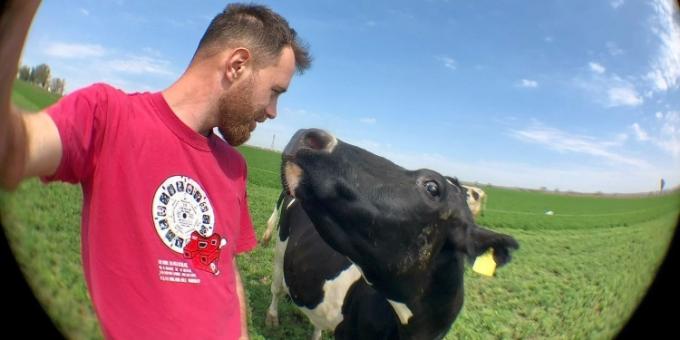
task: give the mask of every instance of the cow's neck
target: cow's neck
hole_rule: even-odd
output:
[[[464,258],[452,250],[443,249],[441,253],[435,258],[431,269],[425,274],[421,274],[408,278],[401,278],[412,290],[407,301],[400,302],[396,301],[390,302],[397,317],[400,339],[440,339],[447,333],[462,307],[463,301],[463,274]]]

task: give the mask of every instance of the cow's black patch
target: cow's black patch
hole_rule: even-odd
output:
[[[368,340],[377,339],[398,339],[397,324],[397,318],[392,308],[384,297],[369,286],[362,279],[351,286],[344,301],[342,310],[343,316],[343,320],[336,328],[334,334],[337,339],[364,339]]]
[[[294,204],[282,214],[280,222],[280,237],[287,235],[288,242],[284,257],[284,277],[292,299],[296,305],[313,309],[324,299],[323,286],[326,281],[336,278],[341,272],[351,266],[351,262],[345,257],[330,248],[319,235],[307,215],[299,204]]]

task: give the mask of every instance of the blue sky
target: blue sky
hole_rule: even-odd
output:
[[[425,0],[415,1],[263,1],[285,17],[309,45],[315,60],[309,72],[295,77],[288,92],[279,101],[279,117],[258,127],[249,144],[280,149],[298,128],[313,127],[328,129],[340,138],[388,158],[409,169],[431,168],[465,181],[524,187],[595,192],[637,192],[658,190],[660,178],[664,178],[669,188],[680,184],[680,20],[677,8],[671,0],[465,1]],[[101,80],[127,91],[159,91],[169,86],[184,70],[211,18],[227,5],[221,1],[128,1],[75,0],[71,1],[44,1],[35,19],[23,55],[23,64],[49,63],[54,76],[66,79],[67,92]]]

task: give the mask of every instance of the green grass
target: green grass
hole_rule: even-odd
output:
[[[637,197],[627,197],[615,198],[603,196],[587,196],[567,195],[521,190],[511,190],[493,187],[483,187],[488,194],[487,207],[487,213],[478,220],[481,224],[496,228],[518,228],[527,230],[558,229],[585,229],[623,227],[656,219],[660,216],[680,206],[678,195],[652,195]],[[555,215],[546,215],[545,211],[553,211]]]
[[[493,337],[504,338],[605,339],[613,337],[625,323],[649,286],[671,238],[677,214],[669,213],[656,220],[625,227],[606,229],[536,230],[497,229],[511,234],[521,243],[521,249],[514,254],[513,261],[506,267],[500,269],[494,278],[481,277],[467,270],[465,280],[465,304],[464,309],[447,339]]]
[[[16,80],[14,84],[11,100],[19,107],[30,112],[38,111],[48,106],[57,101],[60,97],[59,95],[53,94],[30,83],[20,80]]]
[[[680,202],[679,194],[631,198],[562,195],[487,187],[489,209],[478,223],[512,235],[522,244],[508,266],[500,269],[493,278],[479,276],[467,268],[465,274],[465,305],[447,338],[484,339],[506,338],[539,339],[606,339],[614,336],[630,316],[643,296],[666,252],[673,232]],[[101,339],[101,334],[84,284],[80,258],[80,222],[81,194],[80,187],[56,183],[45,186],[35,179],[24,182],[16,193],[0,195],[6,230],[14,252],[36,295],[62,332],[74,339]],[[269,329],[264,326],[264,317],[270,301],[269,290],[273,249],[271,244],[239,257],[239,265],[248,296],[251,339],[306,339],[313,329],[304,316],[289,301],[280,303],[281,328]],[[280,154],[250,147],[239,147],[249,163],[249,187],[250,209],[257,234],[261,235],[280,191],[279,176]],[[22,88],[22,97],[48,105],[49,101],[37,88]],[[544,215],[545,210],[554,210],[555,216]]]
[[[0,194],[3,216],[3,220],[6,224],[6,234],[16,258],[36,296],[62,333],[73,339],[86,339],[101,338],[98,324],[85,285],[80,254],[80,217],[82,197],[80,187],[59,183],[44,185],[35,178],[23,183],[18,191],[12,195]]]
[[[248,176],[250,185],[257,185],[270,188],[281,189],[279,170],[280,172],[281,154],[273,151],[249,147],[239,147],[238,149],[248,161]]]

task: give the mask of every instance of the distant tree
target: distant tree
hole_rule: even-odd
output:
[[[542,191],[547,191],[547,188],[545,186],[541,186],[540,189]]]
[[[53,78],[50,83],[49,87],[49,91],[54,94],[63,95],[64,87],[65,87],[65,83],[64,79],[58,78]]]
[[[659,190],[660,192],[663,191],[665,185],[665,181],[662,177],[660,180],[660,190]]]
[[[31,75],[31,71],[30,67],[26,65],[22,65],[19,69],[18,76],[19,79],[25,81],[29,81],[30,75]]]
[[[39,86],[43,88],[47,88],[50,83],[50,79],[51,75],[50,67],[46,64],[41,64],[34,67],[31,71],[31,75],[30,77],[32,82]]]

